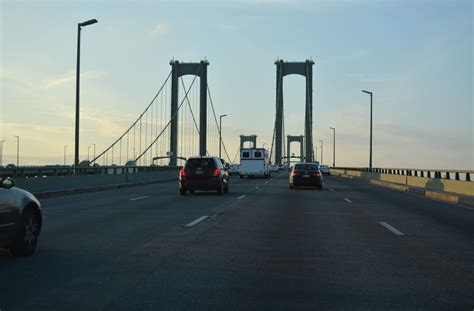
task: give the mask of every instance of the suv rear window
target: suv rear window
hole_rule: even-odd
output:
[[[313,164],[296,164],[294,168],[294,170],[302,170],[317,171],[319,169],[317,165]]]
[[[203,158],[201,159],[189,159],[186,163],[186,168],[198,168],[196,167],[205,168],[215,168],[215,163],[214,159],[210,158]]]

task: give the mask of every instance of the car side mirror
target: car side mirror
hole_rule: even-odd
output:
[[[2,188],[7,189],[13,188],[14,184],[13,180],[9,178],[6,178],[2,180]]]

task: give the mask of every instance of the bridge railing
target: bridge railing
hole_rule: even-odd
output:
[[[463,170],[441,169],[427,169],[405,168],[377,168],[355,167],[332,167],[332,169],[342,170],[349,171],[355,171],[375,173],[388,174],[404,176],[422,177],[429,178],[440,179],[453,180],[470,181],[474,181],[474,170]]]
[[[0,168],[0,178],[4,178],[8,177],[13,178],[42,178],[50,176],[62,176],[85,175],[102,175],[125,174],[129,174],[147,172],[154,172],[175,170],[179,167],[165,166],[117,166],[112,166],[81,167],[76,168],[68,166],[35,166],[11,168]]]

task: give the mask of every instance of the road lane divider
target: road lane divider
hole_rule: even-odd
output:
[[[130,201],[134,201],[148,198],[151,196],[140,196],[142,197],[131,198]]]
[[[350,199],[346,198],[343,199],[348,203],[352,203],[352,201]]]
[[[255,188],[256,190],[260,189],[260,186],[256,186]]]
[[[390,231],[394,234],[399,236],[403,236],[406,235],[392,226],[385,222],[379,222],[379,224],[385,228]]]
[[[242,195],[237,198],[238,200],[242,199],[247,195]]]
[[[209,218],[210,217],[206,215],[204,216],[203,216],[185,225],[186,228],[188,228],[192,227]]]
[[[330,191],[334,192],[336,190],[333,188],[329,188]]]

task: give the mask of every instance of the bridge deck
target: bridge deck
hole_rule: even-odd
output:
[[[411,194],[401,193],[338,177],[325,178],[325,190],[289,190],[285,176],[270,180],[262,179],[242,180],[232,177],[231,194],[220,196],[210,193],[179,197],[176,182],[163,184],[44,199],[44,229],[37,252],[33,257],[22,260],[14,259],[5,252],[0,252],[0,274],[2,278],[0,294],[0,308],[7,310],[63,310],[86,309],[93,310],[170,309],[214,309],[226,310],[232,307],[243,309],[387,309],[470,309],[474,304],[472,263],[474,259],[474,210],[431,200]],[[184,228],[195,220],[193,227]]]

